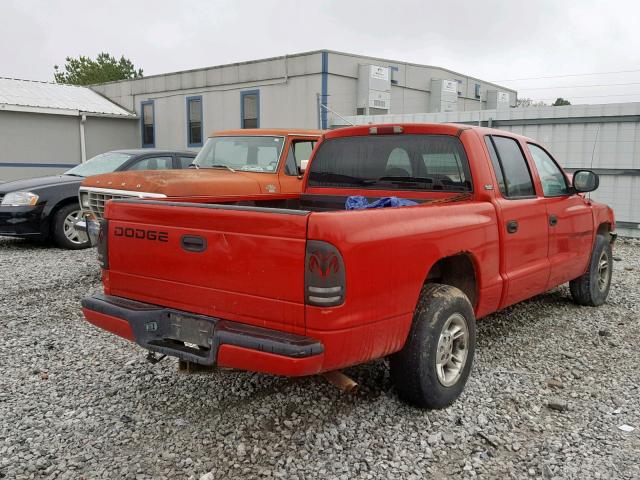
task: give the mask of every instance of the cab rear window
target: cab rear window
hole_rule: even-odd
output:
[[[309,174],[308,186],[313,187],[344,188],[364,188],[368,189],[470,192],[472,188],[468,160],[461,142],[457,137],[445,135],[420,135],[406,134],[398,135],[364,136],[327,139],[319,148],[313,160]]]

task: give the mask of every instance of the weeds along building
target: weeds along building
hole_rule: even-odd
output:
[[[94,90],[126,109],[135,112],[141,118],[139,133],[141,146],[165,148],[199,148],[207,134],[216,130],[258,127],[328,128],[338,116],[381,114],[467,111],[488,108],[508,108],[516,105],[516,91],[460,73],[437,67],[323,50],[145,77],[91,86]]]

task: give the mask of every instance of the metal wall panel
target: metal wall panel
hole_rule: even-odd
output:
[[[626,228],[621,229],[622,233],[640,236],[640,228],[635,228],[635,224],[640,224],[640,102],[596,105],[575,105],[559,107],[516,108],[507,110],[487,110],[468,112],[399,114],[372,116],[351,116],[346,119],[354,124],[385,123],[462,123],[476,125],[480,122],[485,126],[489,125],[529,137],[543,144],[563,167],[571,169],[584,168],[593,168],[600,172],[601,183],[599,189],[591,197],[609,204],[615,211],[617,220],[626,224]],[[340,119],[334,119],[334,127],[348,124]]]
[[[137,120],[129,120],[99,117],[87,117],[85,124],[85,142],[87,159],[102,153],[113,150],[135,148],[139,147],[139,124]]]
[[[79,123],[79,117],[57,115],[0,111],[0,181],[7,181],[19,178],[27,178],[59,173],[70,168],[69,166],[55,167],[44,167],[48,164],[75,165],[81,162]],[[6,164],[21,163],[25,167],[17,168]]]

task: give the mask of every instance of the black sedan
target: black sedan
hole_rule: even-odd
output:
[[[193,152],[181,152],[152,149],[136,149],[112,151],[100,154],[60,175],[43,177],[0,183],[0,236],[25,237],[47,240],[52,239],[60,248],[75,249],[85,248],[90,246],[86,233],[75,226],[81,218],[81,211],[78,201],[78,190],[83,179],[89,176],[117,171],[134,170],[158,170],[187,168],[197,154]]]

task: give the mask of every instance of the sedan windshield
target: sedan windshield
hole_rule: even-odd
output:
[[[264,173],[273,173],[277,171],[278,163],[284,142],[284,137],[266,136],[230,136],[226,137],[213,137],[208,139],[206,143],[193,162],[198,168],[216,168]]]
[[[64,173],[67,175],[71,175],[85,177],[106,173],[114,172],[116,170],[134,155],[118,152],[107,152],[96,156],[77,166]]]

